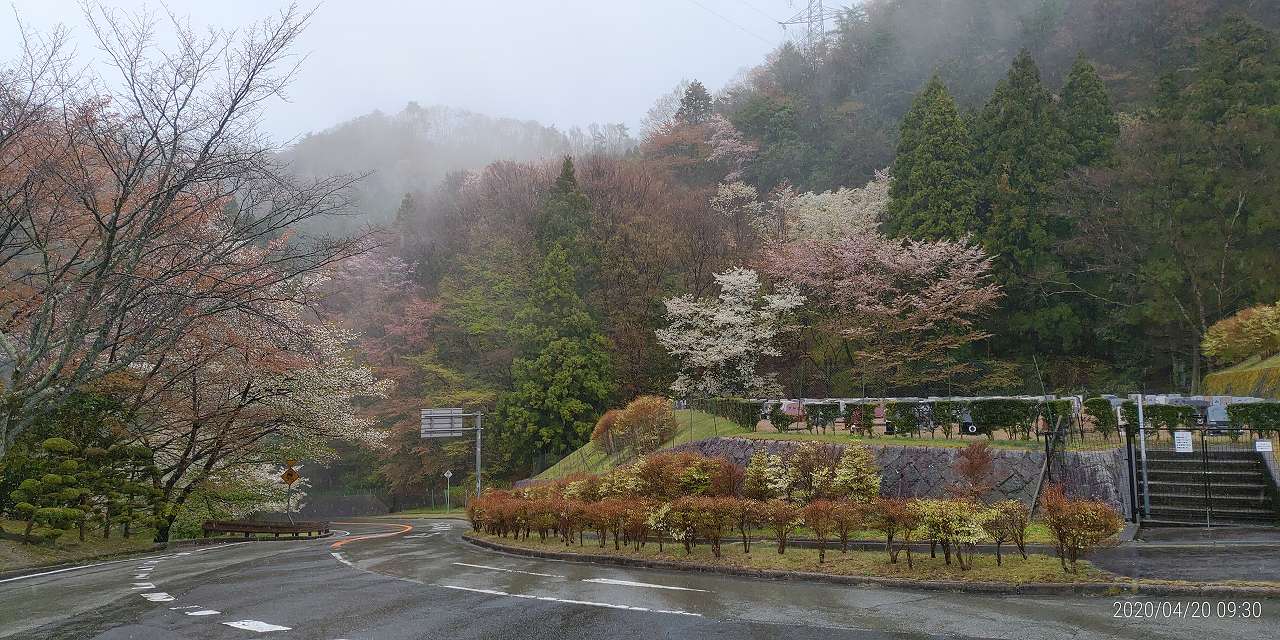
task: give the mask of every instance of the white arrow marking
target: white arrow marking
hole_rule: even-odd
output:
[[[583,579],[583,582],[612,585],[651,588],[686,591],[707,592],[707,590],[674,586],[663,585],[648,583],[609,579],[605,578],[593,578],[591,579]]]
[[[232,622],[223,622],[222,624],[236,628],[254,631],[259,633],[271,631],[288,631],[290,627],[277,625],[255,620],[241,620]]]
[[[490,566],[473,564],[458,562],[454,562],[455,565],[483,569],[497,571],[546,577],[563,578],[566,576],[561,575],[541,573]]]

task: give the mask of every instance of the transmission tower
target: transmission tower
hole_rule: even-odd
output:
[[[805,7],[789,18],[778,23],[786,30],[789,25],[803,25],[804,30],[800,44],[802,52],[815,64],[821,56],[827,37],[826,25],[827,19],[836,19],[840,14],[839,10],[825,8],[822,0],[807,0]]]

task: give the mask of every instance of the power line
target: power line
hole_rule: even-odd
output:
[[[773,22],[778,22],[774,17],[766,12],[747,0],[739,0],[740,3],[744,5]]]
[[[739,30],[767,44],[772,45],[776,43],[746,28],[720,13],[708,7],[697,0],[689,0],[689,1],[712,15],[733,26]]]

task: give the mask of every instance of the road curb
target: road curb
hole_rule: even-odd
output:
[[[775,580],[796,580],[851,585],[893,587],[919,590],[1032,595],[1085,595],[1204,596],[1280,598],[1280,586],[1274,587],[1216,584],[1168,584],[1143,582],[1035,583],[1020,584],[993,582],[931,581],[869,576],[855,576],[716,566],[702,564],[640,559],[607,555],[546,551],[509,545],[477,537],[472,533],[464,533],[462,538],[472,545],[511,554],[557,560],[692,572],[711,573]]]

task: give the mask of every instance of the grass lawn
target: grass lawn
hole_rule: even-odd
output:
[[[1051,545],[1055,543],[1052,533],[1044,523],[1037,521],[1028,524],[1026,544],[1044,544]],[[859,530],[850,534],[850,541],[871,541],[884,543],[884,533],[874,530]],[[813,538],[811,530],[804,526],[797,526],[791,537],[798,539],[803,539]],[[753,530],[751,535],[764,538],[772,538],[773,534],[771,529],[761,528]],[[1005,542],[1006,548],[1012,548],[1016,554],[1016,549],[1011,543]]]
[[[149,550],[153,547],[154,530],[136,530],[129,539],[123,538],[117,529],[112,531],[112,537],[104,541],[101,537],[101,531],[86,531],[86,541],[80,542],[77,531],[69,531],[50,545],[33,545],[5,538],[0,539],[0,571],[4,571],[77,561],[99,556]],[[0,520],[7,535],[21,534],[25,526],[23,522],[11,520]]]
[[[587,443],[535,477],[540,480],[551,480],[577,473],[601,473],[630,461],[634,457],[628,452],[611,455],[591,442]],[[749,433],[747,429],[720,417],[696,410],[676,410],[675,413],[679,427],[675,435],[660,447],[665,448],[689,442],[718,436],[741,435]]]
[[[686,554],[682,546],[668,543],[660,553],[657,543],[650,542],[638,551],[631,549],[615,551],[611,543],[603,549],[590,540],[585,546],[572,545],[567,547],[557,539],[542,544],[535,538],[523,540],[476,534],[503,544],[547,551],[574,552],[589,554],[605,554],[643,559],[728,567],[799,571],[840,575],[884,577],[929,580],[993,581],[1015,583],[1048,582],[1060,583],[1079,582],[1109,582],[1117,579],[1081,560],[1076,574],[1064,572],[1057,557],[1033,554],[1025,561],[1015,552],[1005,555],[1004,566],[997,566],[994,554],[974,553],[972,569],[962,571],[957,564],[946,565],[940,549],[937,558],[930,558],[928,553],[913,553],[914,568],[908,569],[905,549],[896,564],[891,564],[885,551],[851,551],[841,554],[838,544],[828,548],[825,563],[818,564],[818,550],[790,547],[780,556],[774,543],[753,543],[750,554],[743,554],[741,545],[726,539],[722,544],[722,558],[714,558],[709,544],[695,546],[692,554]]]

